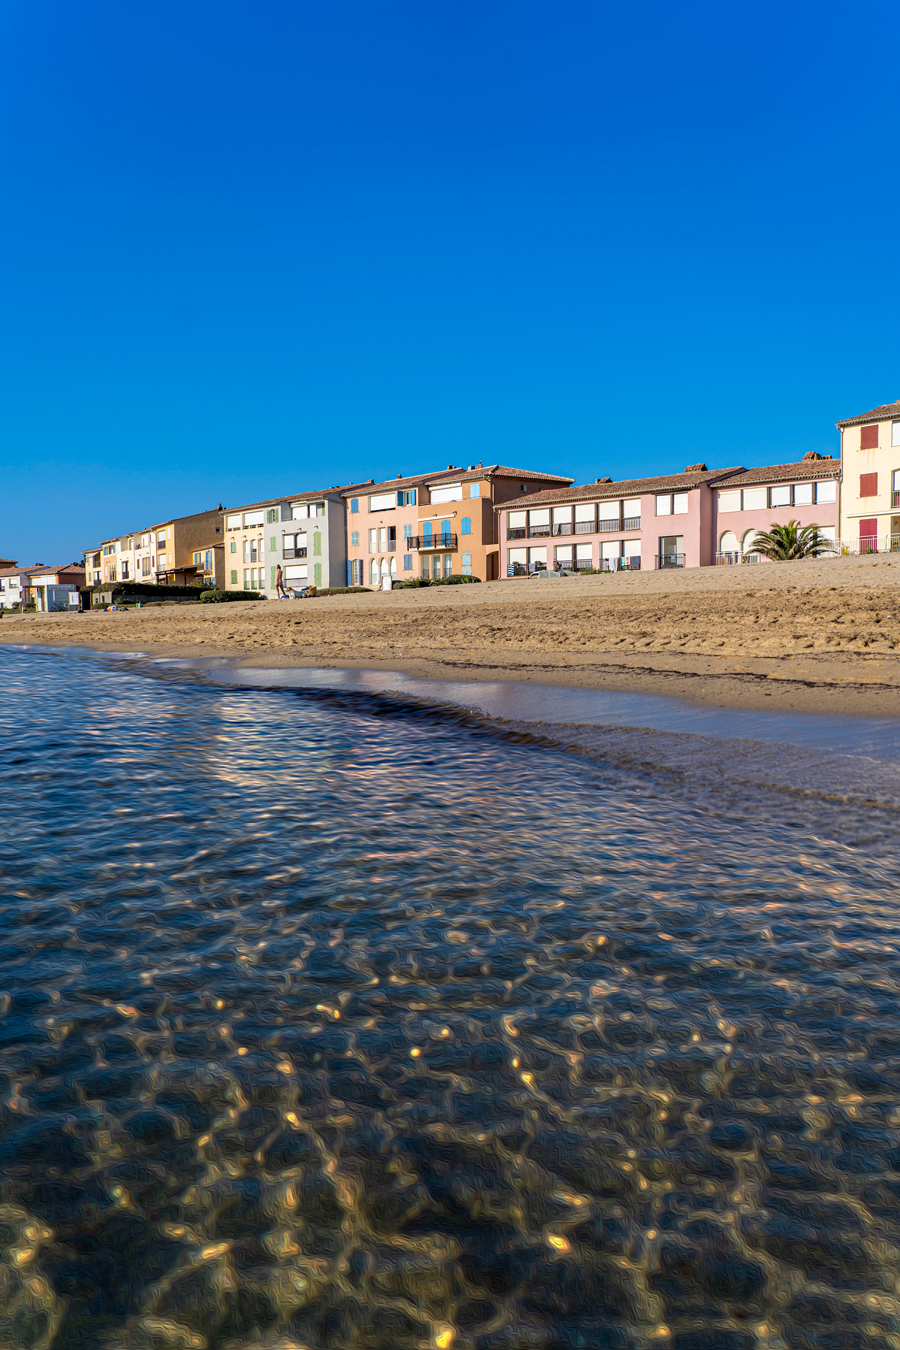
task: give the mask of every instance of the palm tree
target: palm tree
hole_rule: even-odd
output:
[[[792,520],[785,525],[773,524],[768,532],[762,532],[757,534],[752,546],[752,551],[774,561],[786,561],[819,556],[831,548],[831,541],[824,537],[817,525],[800,526],[800,521]]]

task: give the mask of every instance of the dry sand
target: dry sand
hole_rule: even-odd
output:
[[[10,644],[68,645],[186,657],[230,657],[240,665],[397,668],[423,677],[516,680],[667,694],[721,706],[900,717],[900,554],[783,564],[516,581],[318,598],[309,601],[174,605],[117,613],[9,616],[0,623],[0,641]]]

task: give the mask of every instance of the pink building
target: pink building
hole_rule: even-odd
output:
[[[506,576],[528,575],[543,570],[631,570],[697,566],[759,560],[752,547],[757,533],[792,519],[818,526],[833,541],[838,535],[841,461],[811,453],[798,462],[749,470],[739,466],[710,471],[702,464],[690,466],[681,474],[614,482],[605,478],[592,484],[539,492],[496,508],[502,519],[503,560]]]
[[[797,520],[801,526],[816,525],[829,540],[836,543],[839,538],[841,460],[809,452],[799,462],[753,469],[735,475],[720,484],[716,492],[716,561],[721,564],[761,560],[753,551],[753,543],[758,532],[768,531],[773,524]]]
[[[506,576],[527,575],[547,568],[573,570],[628,570],[709,565],[715,560],[716,485],[744,471],[741,466],[710,471],[701,463],[678,473],[652,478],[613,481],[607,477],[592,484],[536,493],[498,508],[504,520],[501,528]]]

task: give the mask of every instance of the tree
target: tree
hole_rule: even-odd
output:
[[[786,561],[819,556],[830,549],[831,541],[824,537],[817,525],[800,526],[800,521],[792,520],[785,525],[773,524],[768,532],[761,532],[757,534],[752,546],[752,551],[774,561]]]

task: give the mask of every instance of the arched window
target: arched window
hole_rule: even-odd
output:
[[[396,556],[392,556],[390,563],[390,575],[393,580],[397,580],[397,561]]]
[[[372,558],[370,562],[370,584],[374,586],[378,584],[379,576],[378,559]]]
[[[472,523],[470,517],[463,517],[461,521],[461,534],[466,535],[471,534],[471,529]]]
[[[719,549],[719,554],[737,554],[740,550],[740,545],[736,536],[733,531],[725,531],[720,538]]]
[[[384,578],[390,576],[390,565],[387,558],[382,558],[380,568],[381,577]]]
[[[742,549],[745,554],[753,553],[758,530],[750,529],[745,534],[742,541]]]

